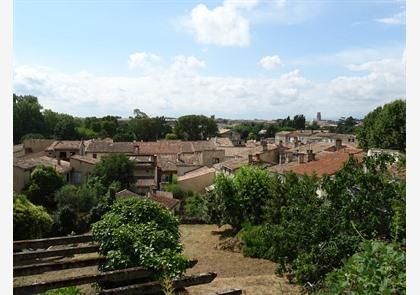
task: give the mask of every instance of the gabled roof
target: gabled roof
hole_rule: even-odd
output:
[[[40,157],[24,159],[19,159],[13,163],[13,166],[19,168],[26,170],[30,170],[38,166],[42,165],[52,167],[59,173],[61,174],[65,174],[71,171],[72,169],[69,162],[62,160],[61,160],[59,165],[59,161],[53,158],[45,156]]]
[[[125,190],[120,191],[115,194],[115,196],[120,198],[135,197],[142,198],[141,196],[127,189],[123,189]]]
[[[215,169],[213,168],[209,168],[205,166],[202,167],[197,169],[196,169],[185,174],[177,178],[178,182],[185,180],[190,179],[204,175],[211,173],[215,173]]]
[[[70,160],[73,159],[90,164],[95,165],[99,163],[100,163],[100,159],[88,157],[86,156],[76,155],[74,155],[70,157]]]
[[[151,200],[159,203],[165,207],[171,210],[177,206],[180,202],[180,200],[173,198],[167,197],[162,195],[158,195],[153,193],[149,193],[149,197],[147,197]]]
[[[157,140],[159,141],[147,142],[136,142],[135,145],[138,146],[138,153],[141,155],[152,155],[167,154],[190,153],[199,152],[207,150],[216,150],[216,145],[211,140],[207,141],[190,141],[168,140]]]
[[[59,141],[54,141],[50,146],[46,148],[46,151],[65,150],[79,150],[82,143],[82,141],[78,141],[62,140],[57,140]]]
[[[86,152],[95,153],[119,153],[130,154],[134,153],[134,143],[132,142],[114,142],[99,140],[94,140],[89,143],[86,148]]]
[[[362,150],[358,149],[344,149],[336,152],[326,154],[318,159],[314,161],[296,165],[287,168],[282,172],[293,172],[300,175],[305,175],[303,174],[311,175],[314,173],[318,175],[318,176],[322,176],[323,174],[332,175],[342,168],[343,164],[348,160],[351,155],[355,157],[357,161],[361,162],[363,160],[364,154]]]

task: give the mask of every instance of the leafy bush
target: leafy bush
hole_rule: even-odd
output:
[[[191,218],[198,219],[204,221],[208,220],[207,215],[207,204],[204,196],[194,192],[192,192],[186,196],[184,205],[183,210],[184,208],[184,216]]]
[[[13,198],[13,236],[14,240],[31,239],[35,239],[44,237],[50,232],[53,222],[51,217],[42,206],[37,206],[33,204],[23,195],[15,195]]]
[[[57,203],[57,207],[60,208],[66,206],[70,207],[77,212],[88,212],[93,207],[97,205],[98,201],[96,196],[94,192],[85,186],[77,187],[73,185],[66,185],[61,188],[55,194],[55,200]]]
[[[220,174],[216,177],[214,190],[209,198],[213,200],[209,203],[209,211],[212,212],[212,219],[217,221],[218,225],[225,224],[230,224],[235,230],[239,230],[244,223],[250,223],[256,225],[263,222],[263,212],[264,200],[272,197],[274,186],[273,178],[269,176],[268,172],[251,166],[245,166],[240,168],[233,178],[224,174]]]
[[[59,235],[66,235],[72,232],[72,231],[77,232],[79,231],[79,219],[77,214],[74,209],[73,209],[68,206],[65,206],[60,208],[55,212],[54,233],[55,233]]]
[[[111,207],[110,211],[105,214],[102,219],[92,226],[93,237],[100,244],[100,254],[107,258],[106,263],[100,267],[104,270],[111,270],[139,266],[154,270],[159,274],[165,268],[168,274],[172,277],[178,276],[183,274],[188,265],[188,261],[182,254],[182,246],[179,241],[180,235],[178,228],[179,223],[169,210],[156,203],[146,199],[130,198],[117,200]]]
[[[244,228],[238,233],[244,244],[243,253],[248,256],[266,258],[279,263],[278,273],[288,273],[290,279],[302,285],[309,286],[312,290],[321,284],[327,273],[342,266],[343,262],[354,254],[363,240],[379,239],[405,243],[405,182],[393,177],[387,169],[392,162],[391,158],[381,156],[374,158],[366,158],[362,166],[352,158],[332,177],[325,176],[320,179],[314,176],[300,176],[289,174],[277,180],[264,181],[265,177],[258,177],[249,173],[232,176],[218,176],[214,193],[209,196],[212,207],[209,214],[220,222],[228,222],[234,226],[240,224]],[[258,193],[267,197],[258,200],[257,206],[249,201]],[[241,182],[254,183],[254,189]],[[237,192],[241,187],[250,189]],[[258,189],[262,185],[266,189]],[[241,177],[240,182],[236,177]]]
[[[52,208],[55,207],[54,194],[56,191],[64,185],[64,178],[53,169],[55,168],[41,165],[35,168],[32,172],[30,176],[30,180],[29,184],[24,193],[28,197],[30,201],[37,205],[41,205],[48,208]]]
[[[405,294],[406,275],[405,270],[405,251],[401,249],[400,245],[392,243],[387,243],[383,241],[367,241],[361,244],[360,251],[352,256],[344,265],[343,267],[328,274],[325,280],[325,288],[318,293],[322,294]]]
[[[121,184],[122,188],[129,188],[135,181],[133,171],[134,173],[134,162],[129,160],[127,156],[123,154],[112,154],[101,157],[101,162],[95,166],[92,172],[92,176],[97,176],[104,187],[109,187],[114,181],[118,181]]]
[[[38,294],[40,295],[81,295],[83,294],[81,290],[79,288],[72,286],[74,287],[67,287],[63,288],[55,289],[41,293]]]

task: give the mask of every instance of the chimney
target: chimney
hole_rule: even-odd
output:
[[[340,139],[336,139],[336,149],[337,151],[342,148],[342,140]]]
[[[312,150],[307,150],[308,163],[309,162],[314,161],[315,159],[315,155]]]
[[[248,162],[250,165],[253,161],[253,157],[252,154],[249,154],[248,157]]]
[[[266,151],[267,151],[267,141],[265,140],[261,140],[261,144],[263,149],[261,150]]]
[[[298,154],[298,162],[299,164],[303,164],[304,162],[304,154]]]

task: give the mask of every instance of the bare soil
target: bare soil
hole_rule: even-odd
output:
[[[198,259],[197,265],[187,271],[187,274],[193,274],[211,271],[217,273],[217,277],[213,282],[209,284],[191,287],[186,288],[188,293],[192,295],[199,294],[200,295],[232,288],[241,288],[244,294],[266,295],[277,294],[299,294],[299,288],[288,283],[286,278],[275,275],[276,264],[268,260],[245,257],[240,253],[236,252],[238,248],[236,240],[231,238],[232,234],[230,227],[226,226],[220,228],[215,225],[203,225],[181,225],[181,239],[184,246],[184,253],[189,257]],[[224,244],[235,243],[234,252],[220,249]]]

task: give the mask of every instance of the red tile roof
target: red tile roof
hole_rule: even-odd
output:
[[[350,155],[353,155],[357,161],[361,162],[363,160],[364,154],[362,150],[356,149],[344,149],[327,155],[326,155],[321,158],[320,159],[303,164],[291,167],[289,169],[285,169],[286,172],[293,172],[297,174],[304,175],[304,174],[311,175],[315,173],[319,176],[324,174],[331,175],[335,174],[338,170],[342,168],[343,164],[349,159]]]

